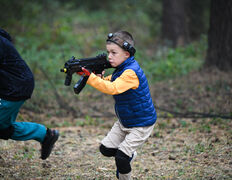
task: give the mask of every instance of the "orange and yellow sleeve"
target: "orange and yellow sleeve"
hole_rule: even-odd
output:
[[[103,80],[111,81],[112,75],[108,75],[110,76],[103,77]]]
[[[139,84],[139,80],[136,74],[133,70],[129,69],[127,70],[125,70],[116,80],[112,82],[110,81],[112,76],[111,75],[104,78],[103,79],[97,76],[93,73],[91,73],[87,82],[87,84],[88,84],[100,91],[106,94],[115,95],[120,94],[130,89],[134,89],[138,88]]]

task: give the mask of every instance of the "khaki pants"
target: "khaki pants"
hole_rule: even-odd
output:
[[[130,157],[131,157],[134,152],[146,141],[151,134],[155,124],[151,126],[144,127],[140,127],[126,128],[118,121],[116,121],[113,126],[109,133],[107,135],[102,141],[101,143],[105,146],[109,148],[117,148],[122,151]]]

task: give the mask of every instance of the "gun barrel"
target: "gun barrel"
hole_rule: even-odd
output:
[[[67,72],[67,69],[66,68],[62,68],[61,70],[60,68],[60,72]]]

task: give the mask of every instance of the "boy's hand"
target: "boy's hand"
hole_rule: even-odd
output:
[[[80,72],[76,72],[78,75],[83,76],[81,75],[88,76],[92,73],[90,71],[82,67],[82,71]]]
[[[103,78],[104,76],[105,71],[103,69],[102,74],[96,74],[98,77]]]

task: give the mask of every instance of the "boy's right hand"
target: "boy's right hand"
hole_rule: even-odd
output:
[[[104,76],[105,71],[103,69],[102,74],[96,74],[98,77],[103,78]]]

